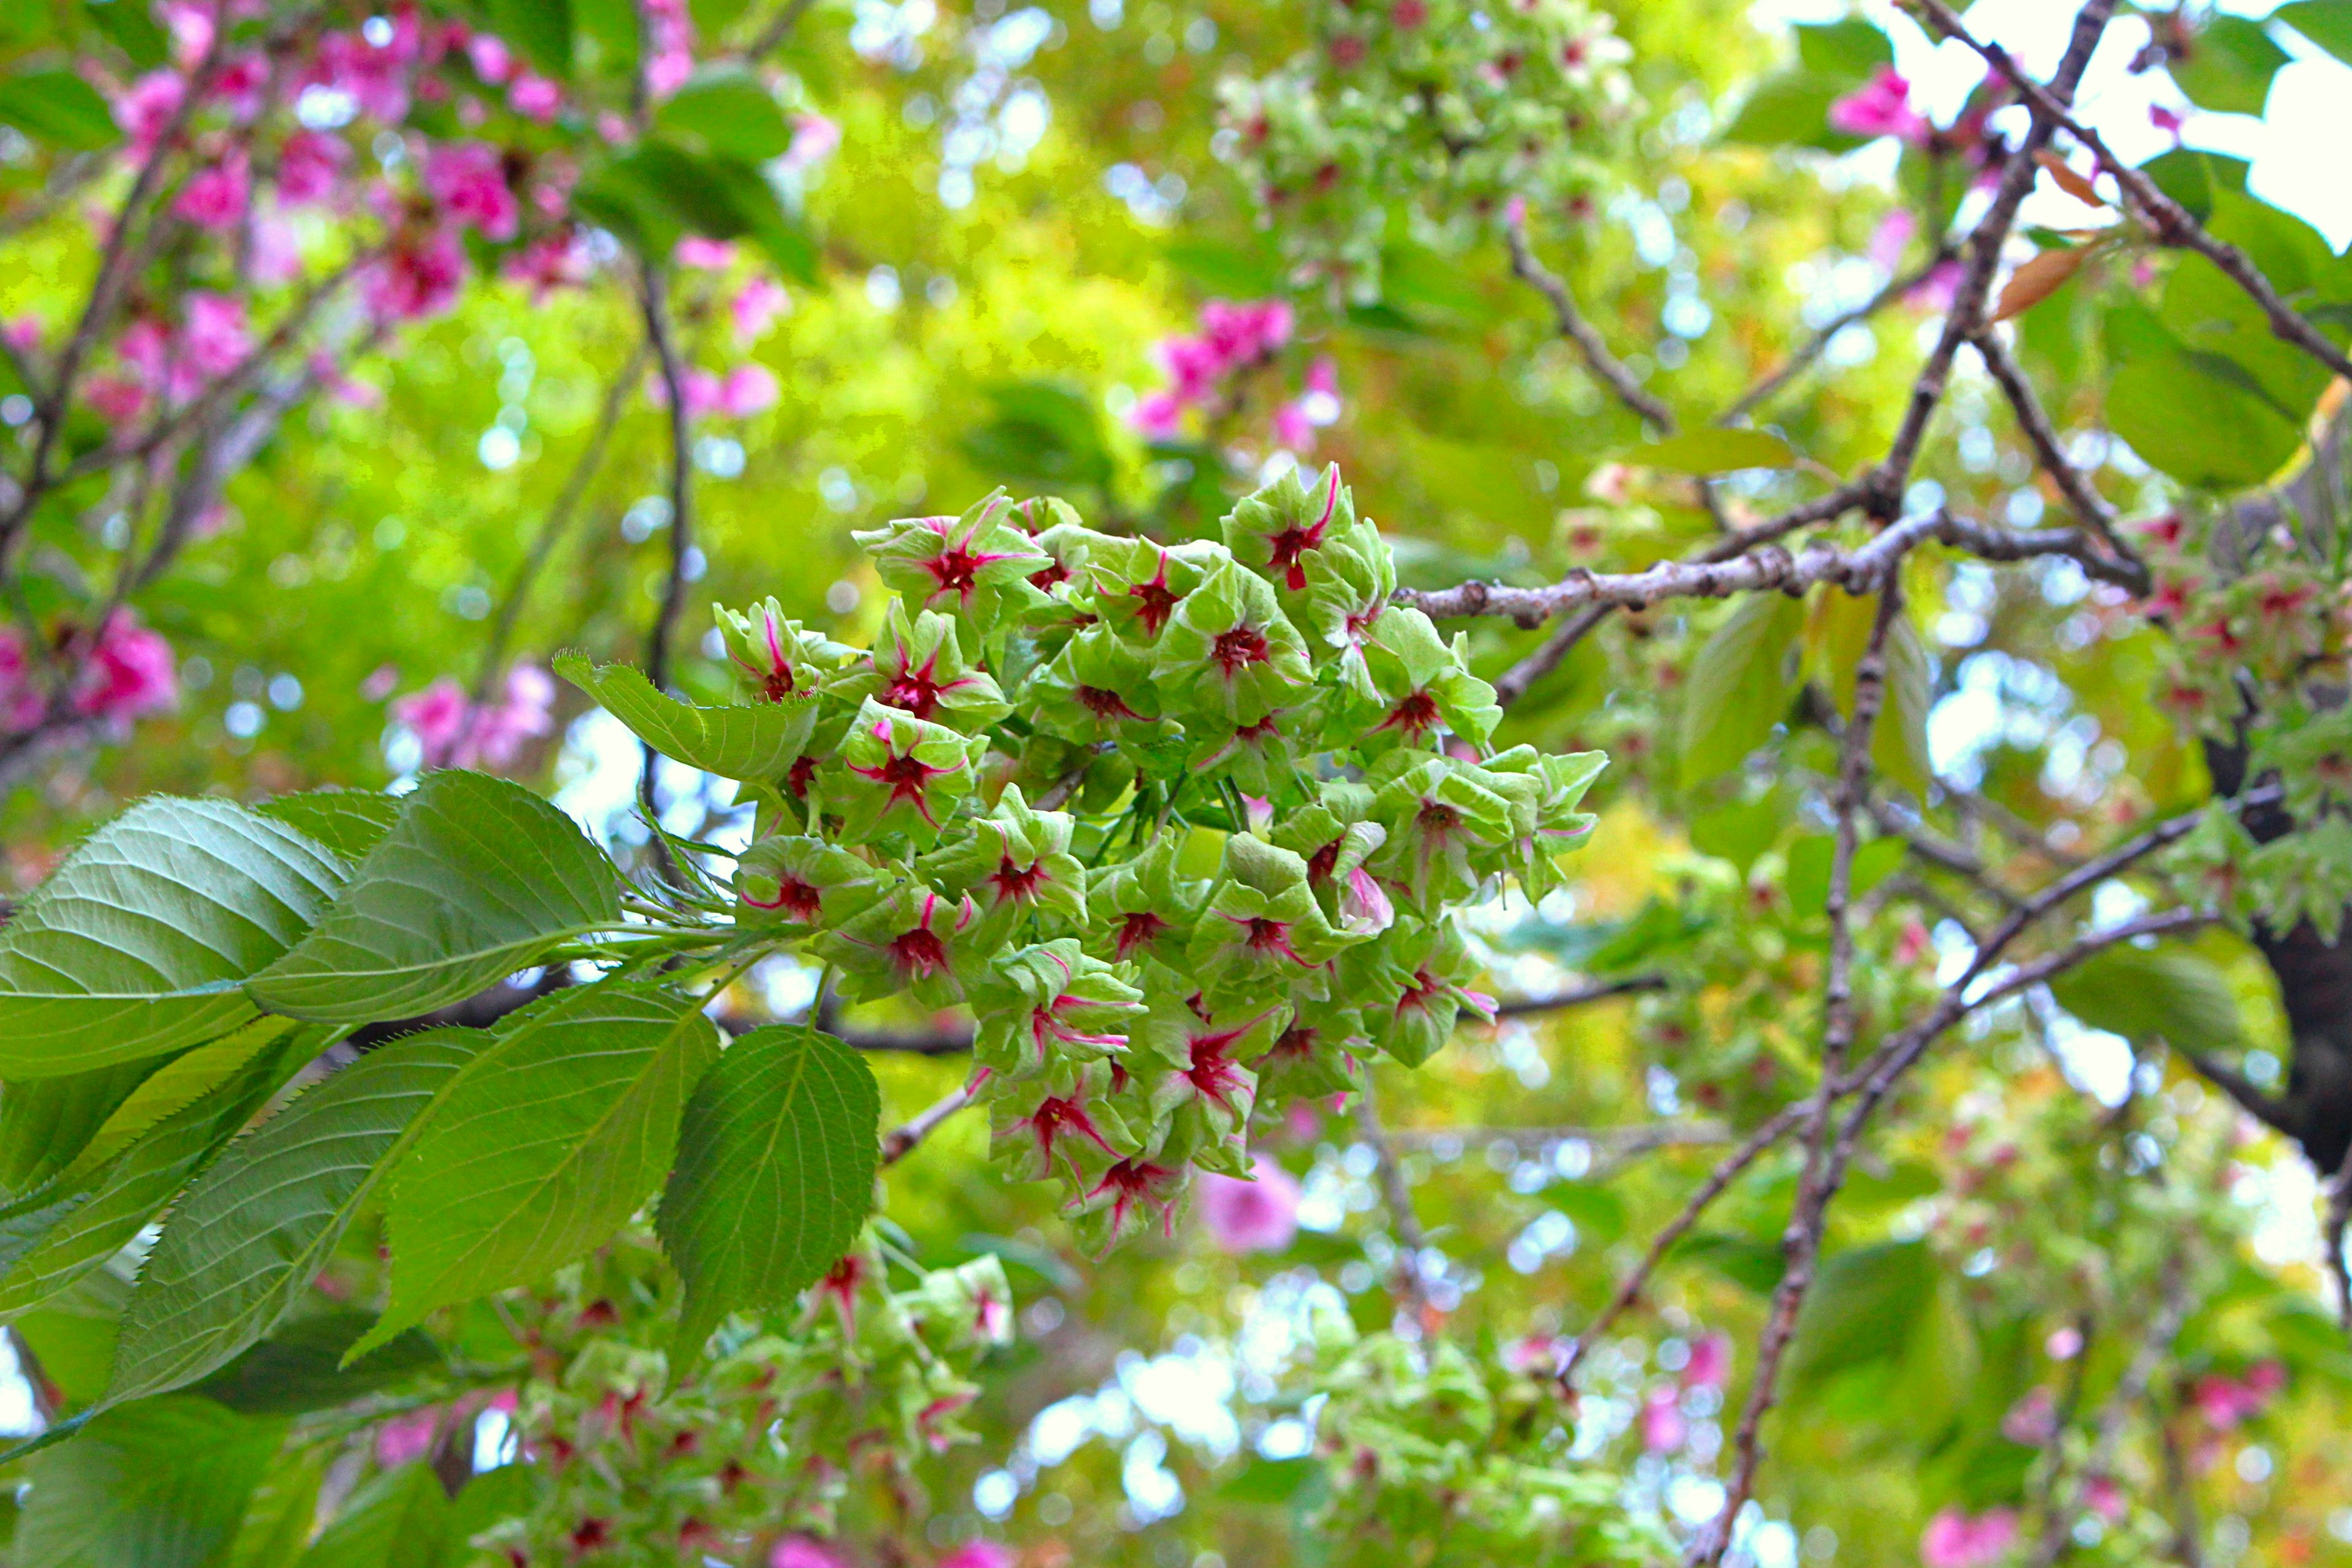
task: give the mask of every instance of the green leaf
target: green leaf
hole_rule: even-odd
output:
[[[689,0],[688,8],[698,31],[707,37],[713,38],[740,16],[748,5],[748,0]]]
[[[1792,1389],[1813,1387],[1832,1374],[1875,1361],[1901,1356],[1919,1319],[1931,1307],[1937,1279],[1937,1264],[1923,1242],[1902,1242],[1853,1248],[1825,1259],[1800,1312],[1787,1366]]]
[[[691,149],[758,163],[782,155],[791,144],[793,132],[773,96],[752,71],[739,63],[716,63],[698,67],[677,92],[655,111],[655,130]]]
[[[572,0],[575,58],[583,69],[591,69],[604,77],[633,80],[641,64],[641,21],[635,0]]]
[[[1757,468],[1783,468],[1797,465],[1800,455],[1783,439],[1761,430],[1710,427],[1692,430],[1660,441],[1630,447],[1621,454],[1625,462],[1644,467],[1694,474],[1714,474]]]
[[[2352,63],[2352,0],[2293,0],[2273,13],[2273,19],[2284,22],[2312,42],[2339,59]]]
[[[639,670],[625,665],[596,666],[578,653],[563,653],[551,661],[555,672],[580,688],[660,753],[692,767],[734,780],[772,782],[782,779],[806,745],[816,717],[816,703],[805,700],[709,707],[687,704],[657,689]]]
[[[2236,998],[2223,972],[2208,959],[2176,945],[2143,949],[2121,944],[2105,949],[2051,979],[2049,988],[2059,1004],[2084,1025],[2141,1043],[2160,1039],[2179,1047],[2202,1052],[2227,1050],[2242,1043],[2243,1030]]]
[[[298,1448],[272,1465],[253,1494],[226,1559],[216,1556],[213,1562],[225,1563],[225,1568],[293,1568],[305,1549],[319,1513],[320,1493],[328,1466],[328,1454],[314,1449],[306,1453]]]
[[[2158,155],[2140,167],[2162,193],[2179,204],[2201,223],[2210,215],[2215,196],[2224,192],[2244,193],[2250,167],[2247,161],[2182,146]]]
[[[1862,84],[1880,68],[1894,64],[1893,46],[1885,34],[1870,22],[1856,18],[1824,24],[1801,25],[1794,28],[1801,62],[1806,71],[1819,77]]]
[[[655,987],[606,982],[565,992],[541,1006],[463,1070],[436,1101],[392,1176],[387,1224],[392,1255],[391,1300],[383,1318],[356,1351],[363,1354],[436,1308],[535,1280],[602,1244],[639,1207],[670,1165],[685,1098],[719,1050],[716,1028],[691,1000]]]
[[[146,8],[131,0],[84,0],[83,14],[97,31],[119,47],[139,71],[147,71],[163,64],[168,55],[169,37]]]
[[[1872,740],[1873,759],[1883,775],[1925,798],[1932,777],[1932,760],[1927,733],[1928,719],[1935,702],[1933,658],[1914,625],[1906,616],[1897,620],[1890,630],[1885,654],[1885,689]]]
[[[2104,415],[2110,429],[2149,463],[2187,484],[2219,489],[2244,489],[2264,483],[2302,447],[2305,433],[2299,422],[2284,414],[2235,363],[2216,355],[2194,355],[2176,342],[2167,342],[2122,356],[2107,392]],[[2107,331],[2112,350],[2116,334],[2116,318],[2111,315]],[[2134,316],[2154,325],[2153,314],[2136,312]]]
[[[618,922],[620,881],[608,858],[555,807],[518,784],[476,773],[452,771],[435,773],[403,801],[398,822],[352,873],[349,884],[314,930],[247,986],[254,999],[275,1013],[349,1022],[409,1017],[469,995],[533,963],[564,940]]]
[[[356,1309],[340,1309],[296,1320],[276,1336],[256,1344],[194,1386],[194,1392],[236,1410],[257,1415],[298,1415],[340,1407],[362,1398],[414,1384],[427,1375],[447,1373],[447,1363],[438,1345],[421,1330],[409,1330],[345,1367],[341,1363],[372,1325],[373,1314]]]
[[[1825,908],[1835,850],[1835,838],[1823,833],[1799,837],[1789,849],[1784,888],[1792,910],[1802,915],[1820,914]],[[1851,868],[1851,895],[1859,899],[1900,867],[1907,849],[1903,839],[1888,836],[1858,845]]]
[[[2195,33],[2186,58],[2175,58],[2168,63],[2174,82],[2193,104],[2210,111],[2259,115],[2263,112],[2272,79],[2292,58],[2266,34],[2262,24],[2242,16],[2219,15],[2205,22]]]
[[[0,1218],[0,1254],[7,1262],[0,1279],[0,1321],[23,1312],[63,1290],[127,1245],[268,1101],[275,1092],[332,1038],[330,1031],[314,1028],[292,1031],[282,1044],[257,1052],[241,1069],[189,1104],[164,1117],[85,1181],[54,1195],[46,1194]]]
[[[973,466],[991,475],[1058,489],[1108,484],[1116,468],[1095,402],[1079,388],[1050,380],[994,384],[984,391],[993,408],[995,418],[964,435],[959,445]]]
[[[871,1070],[856,1051],[833,1037],[797,1026],[758,1028],[737,1038],[705,1077],[686,1109],[676,1164],[659,1208],[658,1234],[685,1282],[687,1297],[677,1343],[689,1358],[730,1311],[787,1305],[848,1250],[871,1208],[877,1157],[878,1093]]]
[[[1738,114],[1721,134],[1727,142],[1757,146],[1796,145],[1842,153],[1864,144],[1864,139],[1830,129],[1827,115],[1832,103],[1853,89],[1853,82],[1795,71],[1767,79],[1754,86]]]
[[[1772,846],[1790,821],[1794,808],[1793,799],[1785,787],[1771,789],[1751,801],[1738,801],[1689,816],[1686,826],[1691,846],[1699,852],[1731,861],[1744,877],[1764,851]]]
[[[1239,240],[1223,241],[1181,233],[1164,245],[1161,253],[1171,268],[1212,295],[1238,299],[1260,299],[1278,293],[1283,287],[1286,269],[1278,252],[1252,237]]]
[[[360,861],[379,843],[397,819],[402,805],[400,797],[359,790],[327,788],[276,797],[259,804],[255,809],[289,826],[349,861]]]
[[[1300,1498],[1309,1487],[1324,1479],[1321,1461],[1310,1456],[1279,1460],[1254,1459],[1218,1489],[1217,1496],[1225,1500],[1241,1504],[1275,1505],[1289,1503]]]
[[[299,1096],[262,1127],[236,1142],[195,1182],[176,1207],[143,1266],[122,1326],[109,1398],[114,1403],[182,1387],[220,1368],[268,1334],[307,1290],[420,1111],[488,1043],[488,1035],[448,1028],[409,1037],[381,1047]]]
[[[100,1129],[159,1065],[161,1058],[149,1058],[65,1077],[23,1080],[0,1087],[0,1201],[12,1200],[29,1193],[72,1163]]]
[[[236,985],[285,954],[324,912],[343,880],[343,868],[331,855],[291,828],[225,801],[158,797],[141,803],[87,839],[0,928],[0,1079],[64,1076],[173,1051],[232,1029],[255,1015],[252,1003]]]
[[[572,71],[573,23],[570,0],[485,0],[489,29],[513,47],[544,72],[558,79],[569,77]]]
[[[247,1502],[276,1455],[285,1431],[284,1422],[247,1418],[205,1400],[183,1396],[146,1402],[97,1417],[72,1440],[43,1453],[29,1466],[30,1495],[14,1541],[10,1560],[16,1568],[206,1568],[233,1539]]]
[[[26,1342],[42,1371],[61,1396],[64,1410],[78,1410],[100,1399],[108,1381],[117,1331],[131,1283],[110,1269],[94,1270],[37,1309],[16,1318],[9,1327]]]
[[[1780,594],[1748,595],[1717,627],[1695,657],[1685,697],[1681,726],[1681,779],[1685,788],[1708,781],[1734,768],[1768,739],[1786,712],[1795,688],[1795,674],[1804,613],[1801,602]]]
[[[816,251],[802,226],[785,211],[774,188],[754,165],[730,157],[698,154],[659,139],[650,139],[604,163],[582,183],[574,198],[591,216],[614,229],[646,255],[658,260],[667,258],[680,234],[690,232],[715,238],[754,240],[786,277],[807,284],[816,279]]]
[[[121,135],[103,98],[77,74],[67,70],[29,70],[0,78],[0,121],[35,139],[77,152],[95,151],[113,145]]]
[[[379,1475],[359,1492],[299,1559],[300,1568],[437,1568],[452,1542],[452,1503],[430,1465],[417,1461]]]

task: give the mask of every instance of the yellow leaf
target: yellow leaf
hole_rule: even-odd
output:
[[[2089,205],[2103,207],[2106,205],[2097,193],[2091,178],[2077,171],[2056,153],[2045,149],[2036,154],[2036,161],[2065,193]]]

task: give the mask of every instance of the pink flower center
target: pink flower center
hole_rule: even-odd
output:
[[[1261,632],[1243,625],[1222,634],[1216,638],[1211,655],[1229,678],[1246,666],[1265,662],[1270,657],[1268,641]]]
[[[1019,867],[1007,856],[988,879],[995,887],[1000,902],[1034,900],[1037,889],[1047,879],[1041,866]]]
[[[1133,720],[1139,717],[1118,692],[1105,689],[1081,685],[1076,689],[1074,695],[1076,701],[1098,720]]]
[[[1179,599],[1166,585],[1164,565],[1160,574],[1150,582],[1131,587],[1128,595],[1139,601],[1138,615],[1148,635],[1156,637],[1173,613]]]
[[[820,889],[811,883],[791,877],[780,879],[778,893],[772,900],[764,900],[746,896],[744,901],[753,907],[765,910],[783,910],[795,921],[806,923],[816,921],[820,912]]]
[[[979,558],[961,549],[950,548],[926,564],[943,593],[950,590],[966,597],[977,587],[977,573],[982,563]]]
[[[948,967],[948,953],[941,939],[926,927],[919,927],[898,936],[888,946],[895,963],[904,972],[915,978],[925,978],[945,972]]]
[[[1169,922],[1151,911],[1135,911],[1125,916],[1116,942],[1117,957],[1122,961],[1129,957],[1132,952],[1155,941],[1169,929]]]

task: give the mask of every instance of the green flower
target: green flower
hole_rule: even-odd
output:
[[[1075,822],[1066,812],[1038,812],[1030,807],[1018,785],[1007,785],[996,809],[987,816],[971,819],[970,835],[921,858],[917,869],[950,893],[972,895],[987,930],[1009,937],[1024,918],[1034,914],[1058,929],[1083,929],[1087,922],[1086,867],[1068,851]]]
[[[1449,648],[1432,622],[1420,610],[1392,609],[1379,618],[1365,652],[1371,679],[1380,694],[1378,710],[1363,715],[1368,728],[1358,744],[1371,754],[1400,745],[1420,747],[1431,745],[1441,722],[1453,734],[1482,748],[1503,714],[1491,684],[1469,673],[1465,636],[1459,635]]]
[[[864,702],[843,744],[845,771],[866,783],[864,787],[845,784],[840,792],[845,838],[858,843],[887,832],[903,832],[922,846],[935,841],[956,804],[972,793],[977,784],[976,769],[987,744],[985,736],[966,737],[956,731],[878,704],[870,698]]]
[[[743,910],[738,918],[751,923],[814,928],[836,928],[886,895],[889,885],[880,871],[853,853],[814,837],[794,836],[768,837],[752,844],[739,859],[734,881]]]
[[[1179,605],[1156,645],[1153,672],[1174,710],[1191,708],[1247,724],[1298,701],[1314,679],[1302,638],[1278,609],[1272,587],[1263,579],[1228,562],[1213,572]]]
[[[1246,724],[1213,715],[1196,721],[1192,729],[1200,737],[1188,766],[1198,778],[1223,773],[1246,795],[1265,799],[1294,798],[1302,792],[1295,736],[1314,734],[1319,726],[1316,714],[1318,704],[1310,703],[1300,707],[1274,710]]]
[[[1370,789],[1347,780],[1324,784],[1318,803],[1290,812],[1269,836],[1274,843],[1304,858],[1308,869],[1308,884],[1334,929],[1354,935],[1372,935],[1386,928],[1393,919],[1391,901],[1366,865],[1387,840],[1387,829],[1371,816],[1374,802]]]
[[[1159,705],[1149,655],[1116,635],[1108,626],[1097,625],[1079,631],[1030,682],[1024,694],[1033,722],[1041,730],[1084,744],[1151,733],[1158,729]]]
[[[1465,1008],[1482,1019],[1493,1020],[1495,999],[1466,987],[1477,970],[1455,921],[1448,916],[1428,925],[1401,926],[1390,932],[1347,976],[1349,999],[1361,1001],[1371,1037],[1378,1047],[1407,1068],[1419,1067],[1445,1044]]]
[[[1220,876],[1186,945],[1187,972],[1213,1002],[1287,994],[1304,983],[1319,983],[1318,972],[1349,942],[1329,926],[1308,884],[1308,867],[1304,858],[1246,833],[1227,837]]]
[[[1507,848],[1511,871],[1529,901],[1538,900],[1569,879],[1556,864],[1556,857],[1586,842],[1598,817],[1576,808],[1609,760],[1603,752],[1545,753],[1525,744],[1489,758],[1483,765],[1491,775],[1524,777],[1533,783],[1535,795],[1533,829],[1514,838]]]
[[[713,616],[730,658],[759,698],[772,702],[815,694],[823,683],[857,658],[857,650],[813,632],[782,615],[777,600],[772,596],[743,613],[713,604]]]
[[[993,677],[961,655],[954,619],[930,611],[919,612],[910,621],[902,600],[890,600],[883,627],[872,652],[871,666],[841,683],[844,695],[856,699],[871,697],[884,705],[971,733],[989,728],[1011,710]]]
[[[1501,850],[1534,829],[1534,782],[1520,775],[1498,774],[1451,757],[1399,751],[1383,757],[1372,769],[1375,814],[1388,829],[1388,841],[1370,861],[1369,868],[1387,883],[1403,890],[1412,905],[1426,916],[1448,902],[1471,895],[1486,877],[1502,869]]]
[[[1188,1173],[1182,1162],[1135,1155],[1119,1160],[1103,1170],[1093,1184],[1074,1196],[1062,1212],[1078,1224],[1081,1239],[1101,1256],[1158,1218],[1163,1234],[1172,1234],[1176,1212],[1187,1188]]]
[[[1292,594],[1307,593],[1314,577],[1332,574],[1325,561],[1327,549],[1363,550],[1360,533],[1372,531],[1357,521],[1350,494],[1341,483],[1337,464],[1331,464],[1309,484],[1294,467],[1237,504],[1221,523],[1223,539],[1236,561]]]
[[[1132,1015],[1143,1013],[1142,991],[1127,983],[1112,966],[1083,954],[1076,939],[1063,938],[998,957],[971,990],[978,1018],[974,1060],[995,1074],[1013,1078],[1032,1076],[1058,1062],[1110,1057],[1127,1048],[1127,1035],[1118,1031]]]
[[[1318,1098],[1348,1092],[1356,1087],[1356,1058],[1372,1048],[1359,1008],[1316,1003],[1296,1016],[1255,1064],[1260,1103]]]
[[[908,994],[920,1005],[940,1008],[964,1001],[964,980],[982,971],[992,948],[976,937],[977,912],[969,900],[956,900],[921,885],[901,884],[884,900],[852,919],[838,930],[820,933],[814,945],[818,956],[840,969],[844,999],[863,1002]]]
[[[1166,548],[1147,540],[1106,539],[1091,550],[1086,568],[1095,611],[1118,635],[1145,647],[1156,642],[1182,602],[1227,556],[1213,542],[1194,541]]]
[[[874,557],[884,582],[910,596],[923,609],[950,609],[984,634],[1007,612],[1020,613],[1047,602],[1028,578],[1052,563],[1013,519],[1012,504],[1000,489],[958,519],[942,516],[895,520],[880,529],[854,531],[853,538]]]
[[[1150,1013],[1135,1027],[1130,1037],[1138,1059],[1131,1070],[1148,1078],[1150,1110],[1162,1158],[1178,1157],[1237,1176],[1248,1174],[1244,1132],[1255,1100],[1257,1079],[1246,1064],[1264,1055],[1280,1036],[1291,1015],[1288,1005],[1202,1010],[1170,988],[1152,992]]]
[[[1393,610],[1390,602],[1398,585],[1391,552],[1375,539],[1375,548],[1341,554],[1327,551],[1334,570],[1313,575],[1304,605],[1298,612],[1307,634],[1311,657],[1319,667],[1335,669],[1338,685],[1367,703],[1378,703],[1381,694],[1369,667],[1368,653],[1372,638]]]
[[[1182,834],[1163,829],[1133,858],[1096,868],[1088,883],[1088,950],[1111,963],[1150,958],[1171,964],[1181,963],[1185,944],[1206,903],[1208,882],[1182,877],[1178,870]]]

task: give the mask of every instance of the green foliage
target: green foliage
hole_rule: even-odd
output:
[[[95,1420],[75,1441],[42,1455],[32,1467],[33,1500],[16,1526],[12,1552],[24,1568],[203,1568],[227,1546],[285,1432],[282,1423],[244,1417],[203,1399],[173,1396],[109,1414]]]
[[[2052,980],[2050,989],[2060,1004],[2082,1022],[2143,1044],[2163,1041],[2186,1050],[2210,1052],[2233,1049],[2243,1043],[2243,1029],[2236,999],[2225,975],[2205,957],[2177,946],[2140,947],[2118,943]]]
[[[731,1311],[780,1308],[790,1303],[850,1248],[872,1205],[879,1102],[871,1072],[855,1051],[832,1037],[802,1028],[774,1027],[740,1036],[699,1083],[686,1108],[676,1166],[663,1194],[658,1232],[683,1280],[688,1297],[677,1340],[682,1360],[691,1363],[712,1330]]]
[[[1735,768],[1765,741],[1785,713],[1795,689],[1797,659],[1796,635],[1804,619],[1801,603],[1778,595],[1760,595],[1740,601],[1702,646],[1694,662],[1683,710],[1680,748],[1682,780],[1685,787],[1705,783]]]

